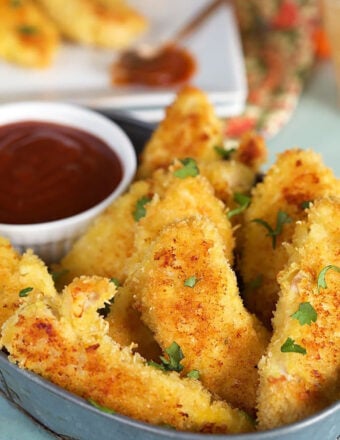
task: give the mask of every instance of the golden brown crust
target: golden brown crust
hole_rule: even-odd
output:
[[[0,237],[0,331],[1,336],[1,327],[6,320],[16,311],[18,307],[26,301],[26,297],[19,295],[20,291],[27,288],[33,288],[28,294],[31,295],[37,290],[44,289],[47,296],[53,296],[55,293],[54,283],[46,267],[42,261],[30,251],[27,252],[22,256],[17,253],[6,238]]]
[[[61,33],[66,37],[70,39],[81,43],[95,45],[117,49],[127,48],[147,27],[147,21],[142,15],[129,6],[124,2],[115,2],[91,0],[36,0],[57,25]]]
[[[221,121],[216,117],[214,109],[203,92],[193,87],[187,86],[179,92],[174,102],[167,108],[166,115],[153,134],[150,140],[145,147],[141,156],[141,163],[138,172],[139,178],[144,178],[150,176],[152,172],[159,168],[167,168],[175,158],[179,159],[190,157],[194,159],[208,161],[218,159],[218,155],[213,147],[222,145],[222,128]]]
[[[22,0],[18,2],[7,0],[0,0],[0,15],[1,19],[0,34],[0,57],[12,62],[28,67],[35,67],[39,68],[49,66],[58,47],[59,43],[59,34],[55,25],[43,12],[36,3],[30,0]]]
[[[306,218],[306,212],[302,204],[328,194],[340,194],[340,181],[334,177],[332,171],[324,166],[319,155],[312,151],[295,149],[287,151],[279,155],[277,161],[269,170],[264,179],[263,183],[258,184],[252,192],[252,201],[244,216],[244,225],[240,234],[243,238],[243,246],[240,264],[240,271],[245,284],[249,286],[246,292],[246,305],[255,313],[269,326],[278,296],[277,274],[283,267],[287,260],[286,248],[282,246],[282,242],[290,242],[295,226],[295,221]],[[291,223],[285,223],[281,232],[276,238],[276,248],[273,248],[272,237],[267,236],[268,231],[260,224],[253,222],[254,219],[260,219],[265,221],[275,230],[277,215],[279,210],[283,211],[292,219]],[[261,276],[261,284],[256,287],[250,285]]]
[[[135,305],[141,312],[142,318],[155,334],[155,338],[164,350],[174,342],[179,344],[185,356],[183,363],[186,372],[193,370],[199,370],[202,383],[211,391],[236,406],[250,411],[254,411],[257,382],[257,373],[256,366],[266,346],[267,335],[264,329],[256,333],[253,318],[244,308],[237,289],[236,278],[225,257],[224,243],[216,227],[207,217],[196,216],[189,219],[175,222],[162,230],[149,245],[142,261],[135,272],[126,280],[126,287],[135,296]],[[186,286],[184,281],[194,276],[197,282],[193,287]]]
[[[203,388],[199,381],[187,378],[182,380],[176,372],[166,373],[146,364],[144,359],[133,353],[129,347],[123,348],[107,335],[107,323],[99,317],[97,310],[115,294],[115,287],[109,280],[97,277],[84,277],[74,280],[64,291],[60,297],[61,305],[53,306],[50,301],[41,294],[31,300],[6,322],[4,328],[1,342],[10,353],[10,359],[21,367],[28,368],[47,378],[57,384],[87,399],[91,399],[99,404],[121,413],[149,423],[170,425],[178,429],[208,432],[240,432],[252,430],[251,424],[241,411],[231,409],[225,402],[212,400],[212,396]]]
[[[258,416],[260,429],[269,429],[302,419],[328,406],[340,398],[340,324],[339,273],[331,270],[326,274],[327,288],[318,290],[318,275],[324,267],[331,264],[340,267],[339,239],[340,233],[340,199],[322,199],[315,202],[314,206],[310,208],[307,220],[298,224],[291,244],[288,248],[289,259],[288,263],[279,275],[281,293],[273,320],[274,332],[266,354],[259,364],[260,382],[258,397]],[[300,304],[307,302],[314,308],[317,314],[316,321],[303,325],[291,316],[298,310]],[[282,352],[281,347],[289,337],[306,350],[306,354]]]

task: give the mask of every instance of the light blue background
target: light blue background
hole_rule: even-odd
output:
[[[288,124],[272,139],[268,141],[269,155],[269,164],[273,162],[277,153],[292,147],[310,148],[322,154],[325,163],[334,170],[338,177],[340,177],[340,105],[338,101],[334,75],[330,63],[325,62],[317,66],[308,82],[307,86],[297,108]],[[58,438],[42,428],[28,417],[12,406],[0,394],[0,440],[50,440]]]

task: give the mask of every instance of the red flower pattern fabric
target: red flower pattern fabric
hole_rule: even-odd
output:
[[[296,106],[306,78],[314,63],[315,57],[315,42],[313,38],[320,25],[319,5],[317,0],[234,0],[235,8],[241,31],[247,73],[249,93],[245,110],[242,115],[232,118],[228,118],[225,122],[225,134],[227,139],[236,139],[249,130],[256,130],[267,138],[275,135],[291,116]]]

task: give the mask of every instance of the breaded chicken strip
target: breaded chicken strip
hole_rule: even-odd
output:
[[[231,408],[223,401],[213,401],[209,392],[203,388],[198,380],[186,378],[182,380],[176,372],[166,373],[146,364],[145,360],[127,347],[123,348],[107,335],[107,323],[98,315],[97,310],[115,294],[115,286],[106,279],[98,277],[81,277],[65,288],[60,298],[61,304],[57,307],[42,294],[28,298],[26,305],[20,308],[16,314],[5,323],[0,344],[6,347],[10,354],[10,361],[18,363],[20,367],[29,369],[86,399],[91,399],[101,405],[112,409],[119,413],[153,424],[167,424],[181,430],[212,432],[239,432],[251,430],[251,424],[243,412]]]
[[[176,158],[180,159],[188,157],[198,160],[210,161],[218,159],[219,156],[214,147],[222,144],[222,126],[221,122],[217,117],[213,107],[208,100],[206,94],[200,90],[193,87],[187,86],[178,93],[174,102],[167,108],[165,117],[156,129],[141,155],[141,161],[138,173],[139,178],[144,178],[149,176],[158,168],[167,168],[172,162]]]
[[[182,219],[195,215],[202,215],[208,217],[214,224],[217,228],[224,244],[225,253],[230,265],[233,263],[234,238],[231,224],[227,218],[225,210],[225,205],[215,197],[213,189],[208,180],[199,174],[194,177],[189,176],[184,178],[176,177],[175,173],[183,168],[173,167],[168,175],[167,186],[164,190],[162,197],[156,196],[146,206],[146,212],[144,217],[139,220],[135,235],[135,247],[132,260],[139,262],[143,254],[148,248],[151,243],[165,226]]]
[[[127,48],[141,33],[145,31],[147,25],[146,20],[142,15],[129,6],[124,2],[114,2],[105,4],[96,0],[36,0],[56,23],[61,33],[66,37],[70,39],[81,43],[100,46],[117,49]]]
[[[163,229],[149,246],[142,262],[126,281],[125,286],[134,295],[135,305],[141,312],[142,318],[154,333],[157,341],[164,350],[175,341],[180,346],[185,357],[182,362],[186,373],[198,369],[201,382],[211,391],[235,406],[254,413],[258,376],[256,366],[266,347],[268,340],[267,332],[244,308],[238,291],[236,278],[225,256],[225,245],[214,223],[207,218],[197,216],[174,223]]]
[[[153,182],[152,189],[157,192],[154,198],[146,204],[144,217],[140,218],[135,229],[134,248],[130,260],[125,264],[129,271],[133,270],[134,265],[142,260],[144,254],[148,249],[150,245],[164,227],[174,222],[190,216],[199,214],[208,216],[218,229],[224,243],[226,256],[231,264],[233,260],[233,254],[234,242],[231,224],[226,216],[224,204],[214,196],[213,189],[207,180],[202,176],[179,178],[173,174],[178,170],[182,168],[174,166],[167,172],[161,171]],[[159,356],[159,347],[149,333],[148,329],[144,328],[136,311],[132,309],[132,298],[128,291],[123,288],[119,292],[107,318],[110,323],[110,335],[124,346],[135,342],[138,346],[137,351],[149,360]],[[91,260],[91,254],[87,257]]]
[[[59,34],[55,25],[32,0],[0,0],[0,57],[12,62],[28,67],[35,67],[37,68],[49,66],[59,44]]]
[[[54,296],[56,292],[53,281],[44,263],[29,250],[22,256],[17,253],[13,248],[7,239],[0,237],[0,331],[2,325],[26,299],[27,296],[32,294],[36,290],[44,290],[47,296]]]
[[[264,179],[263,183],[258,184],[252,192],[252,201],[250,207],[246,210],[244,225],[241,234],[244,238],[242,256],[240,262],[240,272],[246,286],[245,298],[246,304],[252,312],[256,313],[265,324],[269,326],[278,296],[279,287],[276,278],[278,273],[284,266],[287,260],[286,248],[282,246],[282,242],[290,242],[295,226],[295,222],[306,217],[306,207],[309,202],[317,198],[331,194],[340,194],[340,180],[335,177],[332,171],[323,164],[320,156],[313,151],[294,149],[280,154],[276,162],[269,170]]]
[[[127,273],[126,261],[132,255],[134,243],[134,231],[137,223],[133,215],[138,200],[149,195],[150,189],[150,184],[144,180],[131,185],[130,190],[125,194],[121,196],[97,218],[84,235],[75,243],[70,251],[62,260],[58,270],[65,271],[65,275],[61,278],[61,282],[65,284],[72,281],[76,276],[85,275],[97,275],[117,278],[121,283],[125,280]]]
[[[294,422],[317,412],[340,398],[340,252],[340,199],[319,199],[309,210],[307,220],[298,224],[291,244],[288,248],[289,262],[279,274],[280,296],[273,320],[274,333],[266,354],[259,364],[260,382],[258,397],[258,416],[260,429],[268,429]],[[323,278],[327,284],[322,283]]]

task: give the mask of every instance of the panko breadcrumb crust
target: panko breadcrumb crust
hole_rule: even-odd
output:
[[[325,198],[316,201],[308,211],[306,220],[297,224],[291,245],[287,246],[289,258],[287,264],[279,275],[280,294],[273,321],[274,332],[266,353],[259,365],[260,383],[258,394],[258,411],[259,429],[269,429],[300,420],[321,410],[340,398],[340,273],[330,270],[326,274],[327,288],[318,288],[318,276],[323,268],[329,265],[340,267],[340,198]],[[316,321],[303,325],[292,316],[298,309],[300,304],[307,302],[314,308],[317,314]],[[305,355],[294,352],[282,352],[281,348],[288,337],[307,351]]]

